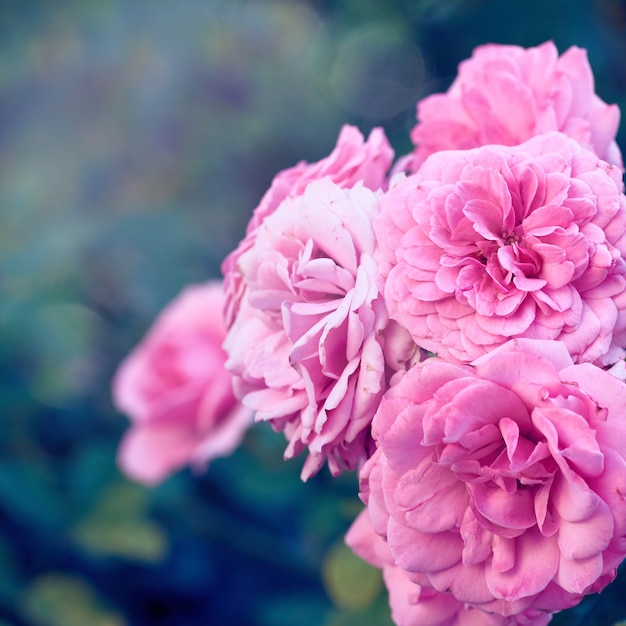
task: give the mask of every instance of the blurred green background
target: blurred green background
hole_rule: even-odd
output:
[[[298,478],[301,460],[283,463],[284,438],[259,424],[232,457],[215,461],[204,476],[183,471],[152,491],[127,481],[115,467],[116,447],[128,421],[113,409],[108,388],[115,367],[146,331],[156,314],[185,284],[219,276],[219,262],[240,240],[250,214],[277,171],[304,159],[314,161],[330,153],[342,123],[357,124],[365,134],[375,125],[383,125],[399,155],[408,151],[417,98],[447,88],[459,64],[478,45],[489,42],[535,45],[552,38],[562,52],[572,44],[587,48],[601,98],[626,110],[626,3],[614,0],[308,0],[59,0],[55,2],[0,0],[0,407],[0,626],[142,626],[147,625],[368,626],[392,624],[379,574],[352,557],[342,543],[343,534],[360,508],[354,475],[332,480],[325,471],[304,486]],[[603,593],[555,619],[554,624],[611,625],[626,617],[623,577]]]

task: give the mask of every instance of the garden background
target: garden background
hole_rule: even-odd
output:
[[[110,381],[118,363],[141,338],[160,309],[187,284],[219,276],[219,263],[241,238],[248,218],[276,172],[301,160],[315,161],[330,153],[342,123],[353,123],[364,132],[382,125],[399,155],[408,151],[417,98],[448,88],[458,65],[479,44],[493,42],[533,46],[552,38],[561,52],[574,44],[588,49],[599,97],[626,110],[626,2],[615,0],[265,0],[58,0],[54,2],[0,0],[0,527],[0,626],[383,626],[392,624],[379,573],[356,560],[343,545],[342,535],[360,509],[354,475],[331,479],[326,470],[305,485],[298,480],[302,459],[283,463],[284,438],[263,425],[254,426],[235,455],[215,461],[204,475],[184,470],[153,490],[127,481],[115,467],[116,448],[128,422],[111,406]],[[608,626],[626,618],[626,571],[606,592],[555,618],[554,625]],[[617,141],[626,149],[624,124]]]

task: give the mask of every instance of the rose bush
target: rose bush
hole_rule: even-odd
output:
[[[361,498],[366,502],[373,529],[388,545],[393,565],[401,567],[415,584],[452,594],[460,602],[508,617],[530,610],[555,612],[578,603],[585,594],[597,592],[612,580],[626,552],[626,388],[620,380],[590,363],[574,364],[562,342],[521,339],[509,342],[470,365],[451,364],[435,357],[413,367],[384,397],[371,425],[378,449],[361,471]]]
[[[359,183],[372,190],[377,190],[385,186],[387,173],[395,154],[381,128],[373,128],[366,142],[357,127],[345,125],[339,134],[335,148],[328,156],[318,162],[310,164],[303,161],[277,174],[269,188],[254,211],[245,236],[236,249],[227,256],[222,265],[222,270],[227,297],[225,310],[227,327],[231,326],[240,306],[245,284],[238,266],[240,257],[253,245],[259,227],[265,218],[273,213],[284,199],[301,195],[312,181],[328,178],[341,187],[350,188]]]
[[[383,199],[375,227],[379,243],[379,268],[385,283],[385,298],[390,316],[408,329],[417,344],[449,360],[468,362],[514,337],[557,339],[567,346],[575,361],[593,361],[606,366],[621,357],[626,343],[626,237],[626,198],[622,192],[621,172],[561,133],[544,134],[515,147],[487,146],[465,151],[443,151],[430,156],[416,174],[397,180]]]
[[[353,469],[368,456],[371,443],[369,425],[386,385],[387,376],[383,345],[387,316],[377,284],[376,264],[373,257],[376,243],[372,223],[378,208],[379,196],[362,185],[344,190],[327,178],[311,183],[301,196],[286,199],[259,227],[253,244],[239,259],[238,263],[245,285],[242,305],[224,345],[230,357],[226,365],[234,374],[236,393],[245,405],[256,411],[257,419],[269,421],[276,430],[284,431],[289,441],[285,457],[290,458],[308,448],[309,454],[302,473],[304,480],[316,472],[326,460],[333,475],[346,468]]]
[[[119,450],[120,465],[132,478],[153,484],[185,464],[200,465],[238,445],[254,414],[287,437],[286,458],[307,453],[301,475],[305,481],[326,464],[332,475],[359,468],[360,494],[366,505],[345,538],[356,554],[382,570],[394,621],[400,626],[545,626],[555,613],[606,587],[626,555],[626,198],[623,192],[621,155],[615,141],[620,110],[597,97],[585,51],[573,46],[560,57],[552,41],[531,49],[490,44],[476,49],[446,93],[427,97],[418,104],[418,122],[411,135],[417,148],[390,168],[394,153],[381,129],[374,129],[366,140],[356,128],[344,125],[332,154],[314,164],[303,162],[278,174],[253,213],[242,242],[221,264],[225,282],[187,288],[162,314],[144,340],[120,367],[114,382],[114,401],[133,420]]]
[[[130,353],[117,370],[113,383],[113,400],[118,409],[130,417],[133,423],[121,442],[118,460],[123,471],[135,480],[149,484],[157,483],[174,471],[188,464],[201,468],[214,457],[227,455],[238,445],[252,422],[252,413],[237,402],[232,391],[232,378],[225,368],[226,354],[221,346],[226,334],[222,314],[224,299],[221,281],[212,281],[203,285],[189,286],[163,310],[142,342]]]
[[[471,58],[460,63],[458,75],[447,92],[426,97],[419,102],[417,112],[418,122],[410,134],[417,147],[407,166],[414,172],[429,155],[441,150],[473,148],[489,144],[516,145],[540,134],[555,130],[567,134],[583,146],[592,150],[601,158],[617,166],[622,167],[621,154],[615,141],[620,119],[619,107],[605,104],[595,93],[593,76],[585,50],[573,46],[559,57],[556,46],[550,41],[537,47],[526,49],[517,46],[489,44],[476,48]]]

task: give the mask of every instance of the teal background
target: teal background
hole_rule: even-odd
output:
[[[284,438],[259,424],[233,456],[215,461],[203,476],[183,471],[151,491],[126,480],[115,466],[116,447],[128,421],[113,409],[108,386],[118,363],[139,340],[161,308],[187,284],[219,276],[219,262],[241,239],[249,215],[276,172],[303,159],[314,161],[330,153],[342,123],[357,124],[365,134],[375,125],[383,125],[399,155],[409,150],[417,98],[447,88],[459,64],[478,44],[494,42],[532,46],[552,38],[562,52],[572,44],[587,48],[601,98],[626,110],[626,3],[608,0],[402,0],[386,3],[375,0],[136,0],[31,2],[0,0],[0,408],[0,626],[141,626],[145,625],[368,626],[391,624],[379,574],[353,558],[342,543],[343,534],[360,509],[354,475],[332,480],[325,471],[305,485],[298,478],[302,459],[283,463]],[[626,617],[624,573],[606,592],[555,618],[554,624],[611,625]]]

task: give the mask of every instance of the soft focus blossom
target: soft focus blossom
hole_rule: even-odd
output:
[[[476,48],[471,58],[460,64],[458,75],[447,92],[426,97],[418,103],[418,123],[412,131],[411,138],[417,147],[408,167],[414,172],[429,155],[440,150],[472,148],[490,144],[516,145],[545,132],[556,130],[565,133],[583,146],[595,151],[599,157],[619,167],[623,164],[615,139],[621,117],[617,105],[607,105],[595,94],[593,76],[585,50],[573,46],[559,57],[555,45],[549,41],[537,47],[526,49],[517,46],[489,44]]]
[[[530,610],[553,612],[575,605],[585,594],[599,592],[613,577],[626,552],[626,387],[617,378],[591,363],[574,364],[564,345],[557,341],[520,339],[509,342],[468,366],[448,363],[435,357],[415,366],[384,396],[371,427],[378,447],[361,472],[361,496],[367,505],[373,530],[386,540],[393,560],[416,584],[452,594],[460,601],[489,612],[512,616]]]
[[[119,452],[119,465],[131,478],[149,484],[157,483],[174,471],[188,464],[201,467],[214,457],[227,455],[239,444],[245,432],[252,422],[252,413],[236,401],[232,389],[232,378],[225,368],[226,355],[221,347],[225,334],[222,312],[224,299],[220,280],[201,285],[189,286],[163,310],[146,336],[120,366],[114,379],[113,396],[117,408],[132,419],[131,429],[124,436]]]
[[[386,542],[373,531],[367,510],[364,510],[355,520],[346,534],[346,542],[358,556],[372,565],[382,569],[384,581],[389,594],[389,600],[393,622],[399,626],[544,626],[551,621],[551,614],[531,609],[514,616],[505,617],[494,613],[487,613],[457,600],[452,594],[421,586],[411,580],[408,574],[401,566],[395,565],[392,554]]]
[[[471,361],[513,337],[557,339],[565,344],[575,360],[610,364],[622,356],[626,340],[626,198],[622,192],[621,172],[561,133],[554,132],[536,137],[517,147],[487,146],[465,151],[445,151],[431,155],[416,174],[396,181],[383,200],[376,230],[380,246],[380,269],[385,279],[385,297],[390,316],[408,329],[417,344],[449,360]]]
[[[253,214],[247,228],[246,236],[235,250],[229,254],[221,266],[225,281],[226,303],[226,319],[227,327],[231,326],[238,311],[245,286],[238,265],[240,257],[253,246],[258,228],[266,217],[272,214],[285,198],[300,196],[312,181],[327,177],[341,187],[350,188],[359,183],[372,190],[377,190],[385,186],[387,174],[393,159],[394,153],[382,129],[374,128],[366,141],[355,126],[344,125],[338,137],[336,147],[328,156],[317,162],[310,164],[302,161],[295,166],[278,173]]]
[[[386,385],[386,368],[382,344],[387,315],[376,283],[375,240],[372,221],[378,210],[379,196],[362,185],[344,190],[327,178],[311,183],[302,195],[285,199],[259,226],[253,245],[240,257],[238,263],[245,286],[241,308],[224,344],[229,355],[227,366],[235,376],[235,391],[245,405],[256,411],[257,419],[270,421],[275,430],[284,431],[290,442],[285,457],[290,458],[307,448],[310,454],[302,472],[303,480],[317,472],[326,459],[332,473],[354,468],[369,455],[369,425]]]

